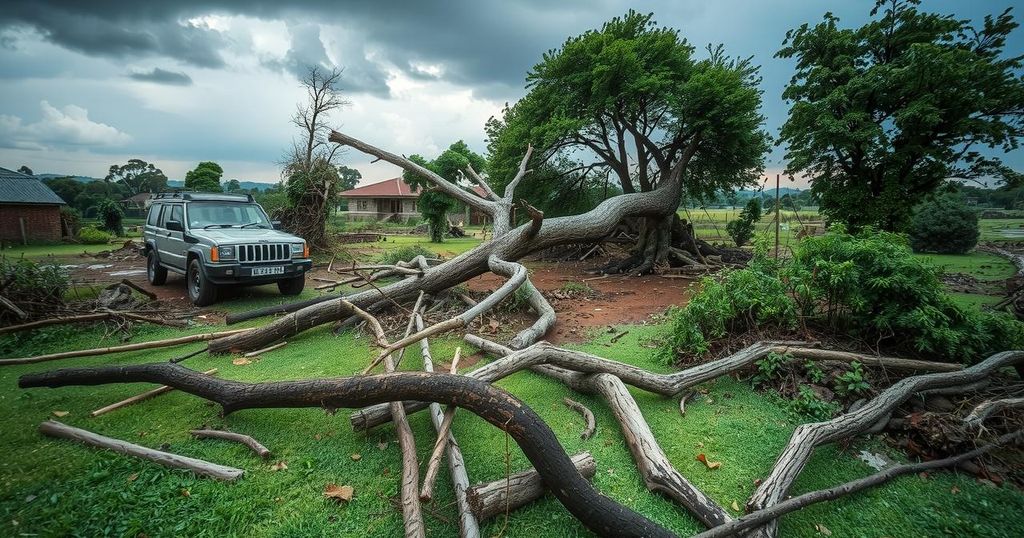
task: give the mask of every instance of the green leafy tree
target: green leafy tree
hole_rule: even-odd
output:
[[[430,183],[419,175],[406,171],[403,175],[403,180],[412,187],[421,191],[417,204],[419,211],[427,222],[431,241],[437,243],[443,242],[443,238],[449,227],[447,214],[459,205],[454,198],[430,187]],[[428,161],[420,155],[410,155],[410,160],[432,171],[445,179],[456,183],[467,166],[471,166],[479,173],[484,173],[487,162],[484,157],[472,151],[462,140],[454,143],[433,161]]]
[[[186,173],[184,184],[185,189],[202,192],[222,192],[220,181],[223,174],[223,170],[221,166],[214,162],[209,161],[199,162],[196,168]]]
[[[43,183],[49,187],[57,195],[68,204],[81,210],[74,202],[77,196],[84,191],[84,184],[70,177],[61,177],[55,178],[44,179]]]
[[[223,189],[227,192],[239,192],[243,190],[240,183],[238,179],[233,179],[226,182]]]
[[[25,165],[23,165],[18,168],[18,172],[26,175],[33,176],[34,174],[32,170],[32,169]]]
[[[97,211],[101,224],[102,229],[117,236],[124,236],[123,219],[123,211],[118,203],[110,199],[102,199],[97,206]]]
[[[980,236],[980,232],[977,213],[968,207],[962,193],[943,193],[927,200],[915,208],[909,231],[910,243],[915,252],[923,252],[947,254],[964,254],[971,250],[977,243]]]
[[[112,165],[104,181],[110,183],[115,183],[125,187],[128,196],[146,192],[159,192],[167,189],[167,177],[162,171],[154,165],[139,159],[130,159],[125,165]]]
[[[504,110],[501,118],[492,118],[487,125],[491,185],[498,190],[513,177],[528,143],[533,145],[541,163],[560,157],[575,161],[565,172],[588,171],[612,176],[623,193],[653,190],[677,163],[684,162],[685,191],[688,196],[712,198],[717,191],[751,183],[761,169],[769,138],[762,130],[758,69],[748,60],[728,59],[721,47],[709,49],[706,59],[695,58],[694,49],[675,29],[657,26],[651,16],[631,11],[607,22],[600,28],[569,39],[558,49],[547,52],[527,76],[528,93],[524,98]],[[673,224],[660,215],[646,227],[653,235]],[[662,244],[659,255],[667,256],[667,242]]]
[[[355,188],[359,181],[362,177],[360,172],[356,169],[343,165],[338,167],[339,182],[338,187],[340,191],[349,190]]]
[[[760,201],[756,198],[750,198],[738,218],[727,223],[726,228],[727,232],[734,241],[737,246],[742,246],[747,243],[753,235],[756,225],[760,220],[762,215]]]
[[[871,13],[873,20],[859,28],[841,28],[837,17],[827,13],[822,22],[789,31],[778,57],[796,59],[796,72],[782,96],[792,103],[787,122],[782,126],[780,143],[787,145],[788,173],[812,176],[812,189],[820,198],[822,211],[830,220],[844,222],[855,229],[869,225],[888,230],[902,230],[908,224],[912,207],[949,178],[997,177],[1014,183],[1022,176],[1003,165],[998,157],[978,149],[1013,151],[1024,134],[1024,86],[1021,57],[1003,54],[1007,38],[1017,26],[1008,9],[997,16],[987,16],[979,28],[955,17],[918,11],[918,0],[879,0]]]

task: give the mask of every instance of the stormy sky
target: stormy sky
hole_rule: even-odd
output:
[[[780,95],[791,74],[792,62],[773,58],[789,28],[819,20],[827,10],[836,14],[846,26],[863,24],[872,1],[771,0],[677,1],[548,0],[423,2],[268,1],[15,0],[0,8],[0,167],[27,165],[38,173],[70,173],[102,177],[109,166],[136,156],[154,163],[175,179],[202,160],[215,160],[225,168],[225,178],[270,182],[279,180],[279,161],[295,133],[288,120],[302,96],[296,76],[309,65],[344,68],[342,88],[351,105],[333,117],[335,123],[351,134],[395,152],[431,156],[459,138],[478,151],[485,151],[483,122],[523,95],[525,75],[547,50],[630,9],[654,13],[658,23],[677,28],[700,51],[709,43],[723,43],[731,56],[753,56],[762,67],[766,128],[775,135],[788,110]],[[923,8],[976,20],[1011,6],[1016,0],[925,1]],[[366,181],[395,176],[398,169],[349,151],[343,163],[360,169]],[[1018,29],[1006,48],[1012,53],[1024,53],[1024,31]],[[783,168],[781,147],[769,156],[768,174]],[[1024,158],[1019,151],[1005,159],[1012,167],[1024,170]]]

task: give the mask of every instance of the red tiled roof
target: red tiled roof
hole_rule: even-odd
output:
[[[339,193],[338,196],[344,198],[370,197],[418,198],[419,191],[413,189],[400,178],[392,178],[368,185],[362,186]],[[474,185],[471,190],[483,198],[487,198],[486,191],[478,185]]]
[[[414,190],[400,178],[394,178],[367,185],[342,192],[337,196],[344,197],[385,197],[416,198],[419,194],[417,190]]]

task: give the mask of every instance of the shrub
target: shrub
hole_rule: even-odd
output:
[[[934,197],[918,206],[912,218],[909,233],[911,246],[915,252],[922,252],[946,254],[963,254],[975,247],[980,235],[977,213],[968,207],[962,193],[946,193]]]
[[[101,225],[101,229],[117,236],[124,236],[123,219],[123,212],[121,208],[115,201],[108,199],[103,199],[97,206],[97,212]]]
[[[105,231],[99,229],[93,226],[87,226],[81,228],[78,233],[77,237],[80,242],[87,244],[107,244],[113,237],[113,235]]]
[[[65,272],[56,263],[36,263],[27,259],[12,260],[5,257],[0,257],[0,278],[5,282],[4,295],[7,299],[20,304],[28,313],[44,312],[51,315],[54,310],[64,302],[64,295],[69,287],[69,279]],[[0,319],[9,312],[4,308],[0,313]]]
[[[410,245],[400,247],[396,249],[386,251],[379,256],[377,260],[378,264],[393,265],[400,261],[408,262],[417,256],[421,255],[427,258],[437,258],[437,254],[434,253],[419,245]]]
[[[704,278],[701,289],[684,308],[672,311],[672,333],[662,356],[671,361],[677,352],[705,353],[713,339],[724,337],[728,332],[767,327],[792,327],[799,318],[824,329],[942,361],[973,363],[996,351],[1024,346],[1024,325],[1003,314],[982,312],[958,305],[947,295],[936,270],[914,257],[903,235],[867,230],[853,236],[838,225],[822,236],[805,238],[795,250],[792,260],[780,264],[766,257],[760,245],[749,268],[723,273],[717,278]]]
[[[726,226],[727,232],[738,247],[742,246],[748,242],[753,235],[756,223],[760,221],[762,213],[759,198],[751,198],[739,215],[738,219],[728,222]]]

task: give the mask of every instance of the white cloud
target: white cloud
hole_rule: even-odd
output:
[[[113,147],[125,145],[131,141],[132,137],[107,124],[89,120],[87,109],[74,105],[68,105],[59,110],[44,100],[40,102],[42,116],[39,121],[32,123],[24,123],[21,117],[0,114],[0,146],[12,148],[41,150],[56,147],[76,146],[81,147]]]

